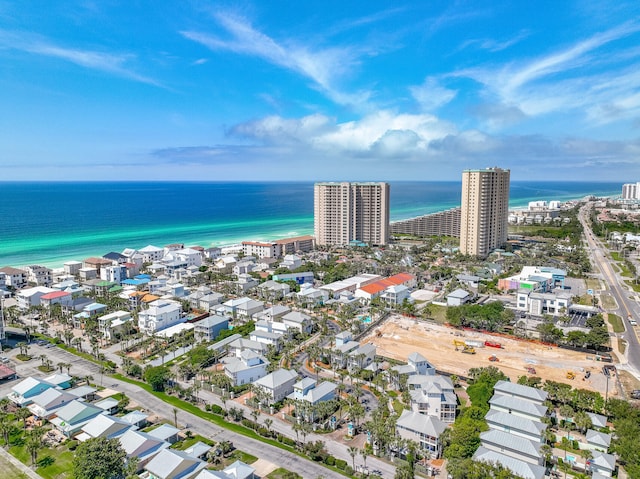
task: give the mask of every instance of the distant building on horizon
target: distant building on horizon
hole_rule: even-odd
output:
[[[461,219],[460,236],[460,253],[473,256],[486,257],[492,250],[505,244],[508,236],[508,229],[510,177],[510,170],[495,167],[484,169],[464,170],[462,176]]]
[[[624,200],[640,200],[640,182],[636,182],[638,183],[633,183],[623,184],[622,188],[622,192],[621,199]]]
[[[386,245],[389,240],[389,199],[390,189],[388,183],[380,182],[325,182],[314,184],[314,230],[317,245],[348,245],[352,242],[362,242],[374,245]]]
[[[460,237],[460,231],[461,209],[458,207],[444,211],[433,213],[412,218],[393,222],[390,226],[392,234],[406,234],[424,237],[435,236],[445,236]]]

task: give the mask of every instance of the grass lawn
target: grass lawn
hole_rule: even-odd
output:
[[[618,349],[620,353],[624,354],[626,350],[627,346],[627,342],[624,339],[618,338]]]
[[[431,304],[429,307],[431,314],[428,316],[437,322],[443,324],[446,322],[446,315],[447,307],[443,306]]]
[[[5,479],[28,479],[27,475],[15,466],[9,462],[10,461],[3,456],[4,455],[0,455],[0,468],[2,471],[2,477]]]
[[[215,445],[215,441],[204,437],[200,435],[196,435],[194,436],[178,442],[172,445],[171,448],[179,450],[184,450],[192,446],[198,442],[202,442],[211,446]]]
[[[612,251],[611,254],[612,259],[616,261],[622,261],[622,258],[619,252]]]
[[[44,447],[39,450],[37,462],[38,466],[36,472],[45,479],[63,479],[72,477],[72,470],[73,452],[69,450],[64,446],[59,446],[55,448]],[[9,452],[29,467],[31,463],[30,455],[23,445],[18,444],[10,447]]]
[[[283,468],[278,468],[266,476],[266,478],[271,479],[294,479],[301,478],[303,477],[295,473],[289,471]]]
[[[586,281],[586,288],[589,289],[596,290],[601,289],[600,286],[600,282],[598,279],[592,278],[588,278],[584,281]]]
[[[405,409],[404,405],[398,400],[396,399],[394,399],[392,403],[393,404],[393,408],[396,413],[396,414],[401,415],[402,413]]]
[[[600,297],[601,303],[602,301],[602,306],[606,309],[614,309],[618,306],[617,305],[614,299],[611,295],[607,294],[602,294]]]
[[[622,319],[617,315],[609,313],[607,316],[608,316],[608,320],[612,327],[614,332],[617,333],[621,333],[625,331],[625,328]]]
[[[625,280],[625,283],[631,287],[635,292],[640,292],[640,285],[635,284],[635,281],[631,280]]]

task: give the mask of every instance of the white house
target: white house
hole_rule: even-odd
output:
[[[149,304],[149,308],[145,310],[140,311],[138,317],[138,325],[141,332],[151,335],[161,330],[185,321],[181,316],[181,306],[179,302],[168,300],[160,299]]]
[[[37,286],[50,286],[53,282],[52,270],[46,267],[38,265],[31,265],[24,268],[27,274],[27,282],[34,284]]]
[[[55,292],[58,292],[58,290],[43,286],[37,286],[35,287],[22,289],[16,293],[17,307],[22,310],[25,311],[34,306],[39,306],[41,303],[41,299],[44,295]]]
[[[311,333],[313,326],[312,318],[308,315],[305,314],[298,311],[293,311],[288,313],[282,317],[282,322],[288,326],[294,328],[303,333]]]
[[[442,451],[442,445],[440,442],[440,437],[447,428],[445,423],[434,417],[420,414],[414,411],[404,410],[402,414],[396,423],[396,432],[401,438],[415,441],[419,446],[422,451],[429,452],[433,458],[438,458]]]
[[[230,378],[234,386],[239,386],[244,384],[251,383],[263,377],[267,374],[266,370],[270,362],[262,356],[250,351],[246,350],[241,353],[239,357],[233,357],[225,358],[224,363],[225,363],[224,370],[226,376]]]
[[[294,385],[297,381],[298,375],[296,371],[281,368],[253,382],[255,388],[260,388],[268,399],[268,403],[275,403],[283,400],[294,391]]]
[[[294,391],[290,398],[294,400],[303,401],[313,405],[317,404],[320,402],[327,401],[335,398],[335,392],[338,386],[334,383],[329,381],[324,381],[318,384],[317,380],[310,377],[306,377],[292,386]]]
[[[161,260],[165,253],[164,249],[151,245],[149,245],[139,250],[138,249],[138,253],[142,254],[144,263],[153,263]]]
[[[429,380],[420,385],[421,387],[410,391],[410,395],[411,409],[419,413],[435,417],[448,424],[455,422],[457,403],[457,397],[450,379],[442,376],[423,376]]]
[[[102,316],[98,318],[98,329],[107,340],[112,340],[115,333],[124,330],[126,324],[132,320],[131,313],[126,311],[115,311],[115,312]]]
[[[462,289],[457,289],[450,293],[446,296],[447,300],[447,306],[460,306],[464,304],[472,299],[472,294]]]

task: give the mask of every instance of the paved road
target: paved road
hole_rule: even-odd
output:
[[[289,452],[216,426],[208,421],[184,411],[178,411],[178,425],[217,441],[228,440],[233,442],[236,447],[289,470],[297,473],[306,478],[343,478],[343,476],[326,468],[319,464],[302,458]],[[36,358],[45,353],[55,366],[58,362],[71,363],[70,374],[81,377],[91,374],[95,382],[125,393],[133,400],[144,406],[146,411],[171,420],[173,416],[173,407],[135,385],[115,380],[107,376],[101,376],[100,368],[91,362],[56,347],[47,348],[32,343],[30,353],[35,358],[25,363],[16,360],[16,370],[21,377],[44,375],[36,368],[42,363]],[[312,434],[306,437],[307,441],[323,440],[329,452],[336,457],[352,462],[345,445],[331,440],[324,436]],[[370,470],[379,469],[383,478],[393,478],[396,467],[372,457],[367,457],[367,465]],[[294,439],[296,434],[283,421],[274,421],[272,428]],[[19,380],[0,385],[0,397],[6,395]],[[6,354],[11,358],[20,352],[15,349]],[[213,403],[214,397],[206,397]]]
[[[297,473],[305,477],[344,478],[339,474],[331,471],[318,464],[295,455],[291,453],[218,427],[208,421],[181,410],[178,414],[178,424],[185,428],[187,424],[189,429],[217,441],[227,440],[232,441],[237,448],[244,450],[276,465]],[[140,404],[144,405],[145,411],[167,418],[173,418],[173,407],[163,402],[153,395],[132,384],[116,381],[106,376],[102,379],[109,387],[124,392],[133,400]],[[30,353],[37,357],[41,354],[47,354],[54,363],[61,362],[68,362],[72,364],[71,373],[82,377],[87,372],[93,376],[95,381],[99,382],[99,368],[92,363],[58,348],[51,348],[47,349],[33,344]],[[40,362],[34,359],[27,363],[17,365],[17,372],[24,377],[33,374]],[[2,386],[0,394],[6,394],[15,381],[11,384]],[[43,374],[38,370],[38,376]]]
[[[616,310],[611,311],[618,315],[622,318],[626,330],[622,337],[627,343],[625,357],[627,361],[626,368],[636,376],[640,378],[640,344],[633,328],[629,324],[626,318],[630,315],[636,319],[640,318],[640,309],[636,301],[629,298],[630,295],[635,296],[629,290],[611,264],[602,245],[593,233],[587,220],[593,204],[588,202],[579,212],[579,219],[583,226],[586,239],[593,260],[596,267],[601,273],[603,278],[609,286],[612,295],[616,301],[618,306]]]

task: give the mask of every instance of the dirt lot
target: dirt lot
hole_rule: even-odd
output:
[[[440,325],[418,321],[399,316],[393,316],[362,341],[376,344],[379,355],[405,361],[411,352],[418,352],[430,361],[437,369],[459,375],[467,375],[469,368],[495,365],[514,381],[527,373],[526,367],[535,367],[536,375],[544,379],[572,384],[576,388],[580,388],[599,391],[604,395],[607,381],[601,370],[603,363],[587,359],[586,354],[508,338],[497,337],[470,331],[460,331]],[[456,350],[453,343],[454,339],[461,341],[474,341],[483,342],[487,340],[500,342],[503,349],[488,347],[476,348],[476,354],[466,354]],[[614,397],[618,394],[615,385],[616,381],[609,380],[609,395]],[[577,374],[574,380],[567,379],[566,375],[569,370]],[[499,362],[490,362],[489,357],[494,354],[498,357]],[[583,380],[586,371],[591,371],[591,378]],[[382,335],[377,337],[377,331]]]

